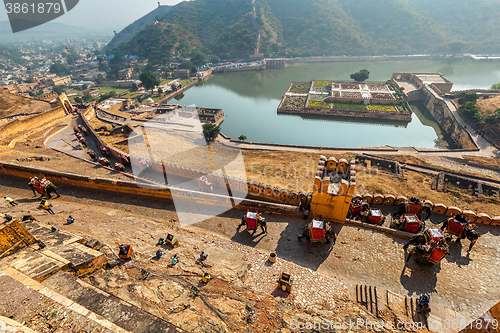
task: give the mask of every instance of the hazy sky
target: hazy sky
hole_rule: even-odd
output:
[[[107,29],[119,31],[131,23],[154,9],[158,6],[158,0],[79,0],[78,4],[70,11],[64,15],[52,21],[77,26],[85,26],[94,29]],[[160,0],[161,5],[174,5],[182,1],[180,0]],[[0,21],[8,21],[5,7],[0,10]]]

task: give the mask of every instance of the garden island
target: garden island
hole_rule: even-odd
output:
[[[411,121],[412,112],[402,93],[394,82],[390,81],[384,82],[321,81],[314,80],[310,82],[292,82],[282,99],[277,111],[282,114],[291,114],[317,116],[387,120],[394,120],[407,122]]]

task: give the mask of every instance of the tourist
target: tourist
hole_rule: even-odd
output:
[[[10,197],[4,197],[5,201],[12,206],[16,206],[19,204],[17,203]]]
[[[200,261],[203,261],[207,259],[208,255],[209,254],[206,254],[202,251],[200,255]]]
[[[52,205],[46,200],[42,200],[40,204],[40,207],[44,209],[50,214],[55,215],[55,214],[52,209]]]
[[[67,224],[71,224],[74,223],[74,218],[70,215],[67,219]]]
[[[177,258],[177,254],[176,254],[171,258],[171,262],[172,266],[176,265],[179,261],[178,256]]]

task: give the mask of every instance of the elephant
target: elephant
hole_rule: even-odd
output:
[[[111,167],[110,161],[107,158],[103,157],[99,157],[99,163],[104,166]]]
[[[422,221],[422,212],[428,215],[423,219],[426,220],[430,217],[432,213],[432,209],[429,205],[422,202],[421,203],[419,199],[411,198],[410,201],[406,200],[398,204],[396,208],[392,214],[393,219],[398,219],[401,215],[406,214],[413,214],[417,215],[418,219]]]
[[[454,218],[449,218],[444,221],[442,226],[441,230],[445,231],[450,235],[450,239],[452,235],[457,236],[456,242],[459,243],[463,239],[467,238],[470,242],[469,248],[466,252],[470,252],[473,246],[477,241],[481,234],[475,230],[474,231],[475,224],[473,224],[461,214],[457,214]],[[455,230],[451,230],[450,225],[451,221],[455,219],[454,223],[458,222],[458,226],[462,226],[462,230],[458,232]]]
[[[257,227],[261,226],[259,227],[261,228],[263,233],[267,233],[267,224],[264,217],[261,216],[261,214],[257,214],[257,216],[255,220],[256,221],[255,228],[253,229],[249,229],[246,215],[243,216],[241,220],[241,223],[238,225],[237,230],[239,230],[244,224],[247,228],[247,230],[253,230],[252,236],[256,233]]]
[[[97,156],[95,152],[91,149],[89,149],[88,148],[87,153],[89,156],[94,162],[97,161]]]
[[[38,193],[42,195],[39,197],[47,196],[48,200],[52,198],[51,193],[55,193],[57,198],[61,196],[57,193],[57,188],[52,182],[45,179],[45,178],[41,179],[37,177],[33,177],[28,184],[28,185],[32,190],[35,197]]]
[[[204,176],[202,176],[199,180],[199,184],[200,190],[204,192],[208,192],[213,193],[213,184],[209,182],[207,178]]]
[[[425,231],[420,232],[414,235],[403,247],[406,251],[409,245],[415,245],[413,246],[422,245],[430,241],[430,233],[429,229],[425,229]],[[445,232],[442,234],[447,242],[451,241],[451,237]]]
[[[123,164],[116,162],[115,161],[115,166],[116,170],[121,172],[125,172],[126,170]]]

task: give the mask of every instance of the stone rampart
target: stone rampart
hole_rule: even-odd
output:
[[[30,131],[36,128],[40,127],[57,119],[64,117],[66,113],[65,109],[61,107],[58,107],[46,112],[45,112],[29,117],[21,119],[16,119],[1,127],[0,128],[0,140],[14,134],[25,131]]]
[[[426,85],[421,89],[422,93],[422,101],[429,112],[456,144],[458,148],[472,149],[477,148],[475,144],[468,133],[456,119],[445,100],[440,97],[430,86]]]

